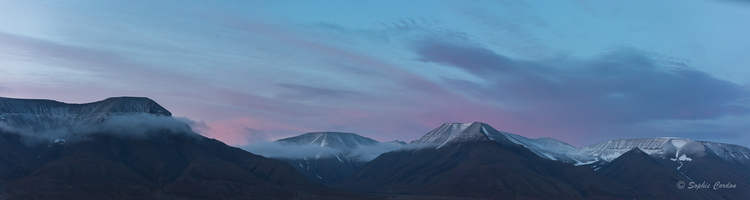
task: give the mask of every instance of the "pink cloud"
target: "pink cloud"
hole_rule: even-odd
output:
[[[243,117],[244,118],[239,118],[217,121],[205,122],[205,126],[193,127],[195,131],[207,137],[216,139],[233,146],[240,146],[263,141],[256,141],[263,138],[256,135],[265,133],[253,133],[253,130],[260,130],[268,132],[287,131],[298,132],[302,133],[311,131],[311,129],[290,124],[253,118]],[[273,140],[281,138],[274,138],[272,136],[268,138]]]

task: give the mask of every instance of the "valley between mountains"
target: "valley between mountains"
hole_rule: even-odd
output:
[[[151,99],[135,97],[117,97],[86,104],[70,104],[49,100],[0,98],[0,199],[390,199],[660,199],[750,199],[750,149],[744,146],[679,138],[617,139],[578,148],[552,138],[532,139],[498,130],[486,123],[446,123],[425,134],[422,138],[409,142],[397,141],[381,142],[353,133],[329,132],[312,132],[264,144],[278,148],[248,147],[243,150],[195,133],[187,124],[172,117],[172,113]],[[285,149],[305,149],[297,154],[284,153]]]

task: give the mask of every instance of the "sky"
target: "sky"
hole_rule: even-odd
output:
[[[499,130],[531,138],[552,137],[578,147],[621,138],[677,137],[750,146],[750,46],[750,2],[717,0],[615,1],[604,0],[520,1],[65,1],[22,1],[0,0],[0,97],[50,99],[71,103],[86,103],[117,96],[139,96],[153,99],[176,115],[192,120],[191,127],[201,134],[237,147],[317,131],[352,132],[381,141],[399,140],[412,141],[444,123],[482,121]]]

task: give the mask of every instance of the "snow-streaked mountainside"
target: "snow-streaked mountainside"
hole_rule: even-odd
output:
[[[714,154],[730,162],[746,165],[750,165],[750,149],[744,146],[677,138],[618,139],[579,148],[574,147],[564,142],[546,137],[531,139],[519,135],[498,131],[485,123],[475,122],[473,123],[447,123],[431,131],[418,140],[412,142],[411,144],[433,144],[439,148],[449,143],[458,143],[467,141],[486,140],[493,140],[502,145],[521,145],[527,148],[540,157],[551,160],[555,160],[578,165],[592,164],[599,162],[609,162],[630,150],[637,147],[652,156],[679,162],[692,160],[692,158],[701,157],[707,154]]]
[[[729,162],[747,165],[750,165],[750,149],[742,146],[729,144],[719,143],[678,138],[644,138],[642,139],[623,139],[613,140],[583,147],[570,151],[565,153],[569,155],[575,155],[588,156],[593,159],[605,161],[609,162],[615,159],[632,148],[638,148],[652,156],[675,161],[690,161],[694,158],[700,158],[708,154],[713,154],[718,156]]]
[[[312,132],[310,133],[306,133],[298,136],[277,140],[278,143],[285,145],[295,145],[299,146],[304,145],[315,145],[328,148],[332,148],[344,152],[350,152],[360,146],[370,146],[378,144],[379,142],[375,140],[352,133],[332,132]]]
[[[288,155],[284,156],[272,154],[268,152],[257,148],[249,147],[249,151],[254,152],[274,158],[280,159],[290,164],[296,169],[313,181],[323,184],[329,184],[341,180],[352,173],[361,166],[383,153],[401,148],[404,144],[397,141],[381,143],[375,140],[352,133],[330,132],[312,132],[293,137],[278,140],[273,143],[283,148],[284,152],[294,152],[294,155]]]
[[[98,122],[109,116],[124,114],[141,113],[146,113],[167,116],[171,116],[170,112],[151,99],[139,97],[115,97],[92,103],[78,104],[69,104],[51,100],[22,99],[4,98],[0,97],[0,123],[10,126],[21,128],[30,128],[34,130],[41,130],[72,126],[77,124],[84,123]]]
[[[439,145],[435,148],[439,148],[449,143],[458,143],[467,141],[488,140],[492,140],[503,145],[522,145],[541,157],[546,159],[557,160],[569,163],[574,163],[577,161],[560,152],[565,152],[576,149],[576,148],[566,143],[550,138],[529,139],[519,135],[498,131],[492,127],[484,123],[478,122],[472,123],[446,123],[424,135],[423,137],[409,144],[430,144]]]

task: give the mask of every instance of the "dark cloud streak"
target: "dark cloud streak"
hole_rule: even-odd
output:
[[[419,61],[447,65],[462,69],[481,78],[485,82],[479,81],[445,78],[443,83],[454,89],[465,91],[478,99],[503,105],[504,113],[523,118],[531,119],[530,123],[545,124],[551,127],[598,126],[613,129],[619,126],[625,126],[640,122],[675,119],[680,120],[712,119],[729,115],[745,115],[750,113],[750,108],[735,103],[750,98],[750,91],[740,85],[714,77],[704,72],[682,66],[678,67],[668,66],[648,53],[632,49],[622,49],[586,60],[579,60],[568,58],[563,61],[535,61],[513,60],[482,47],[434,40],[426,40],[413,47]]]

